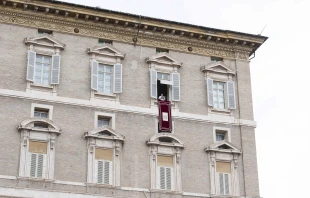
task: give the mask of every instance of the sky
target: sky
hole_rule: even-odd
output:
[[[65,0],[63,1],[92,6],[98,6],[102,8],[158,18],[216,28],[232,30],[255,34],[260,34],[266,24],[267,25],[262,34],[270,38],[257,50],[255,58],[251,60],[251,74],[255,121],[257,121],[256,135],[260,188],[261,197],[268,198],[301,198],[309,194],[310,174],[308,170],[310,166],[310,106],[307,102],[310,96],[309,70],[309,62],[306,58],[310,55],[308,34],[310,36],[310,0],[304,0],[183,0],[115,0],[111,1],[93,0],[89,1],[83,0]]]

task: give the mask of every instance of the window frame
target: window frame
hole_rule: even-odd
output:
[[[113,93],[114,79],[114,75],[113,73],[114,69],[114,65],[108,64],[102,62],[98,62],[98,89],[96,93],[99,94],[107,95],[111,95],[115,94]],[[111,76],[110,83],[110,93],[106,93],[105,91],[105,87],[104,83],[105,83],[105,76],[107,72],[105,72],[105,67],[107,66],[111,67],[111,73],[110,71]],[[104,71],[102,72],[104,76],[103,80],[104,84],[103,82],[103,92],[99,91],[99,67],[103,67],[104,69]]]
[[[94,117],[94,128],[98,128],[98,121],[99,117],[107,118],[110,119],[109,127],[114,130],[115,130],[116,125],[115,118],[116,120],[115,116],[116,115],[112,113],[102,112],[96,111]]]
[[[231,142],[231,130],[230,128],[222,127],[214,126],[213,129],[213,140],[214,144],[216,142],[220,142],[216,140],[216,137],[217,131],[221,132],[225,132],[225,138],[224,140],[228,142]]]
[[[34,118],[34,113],[36,109],[42,109],[47,110],[48,114],[48,119],[51,120],[52,120],[53,116],[53,106],[49,105],[34,103],[32,103],[31,106],[31,112],[30,117],[33,118]]]

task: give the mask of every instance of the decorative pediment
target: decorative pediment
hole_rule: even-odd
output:
[[[118,57],[122,59],[126,56],[118,50],[112,46],[108,44],[104,44],[102,45],[97,46],[92,49],[88,48],[87,51],[90,54],[94,54],[113,57]]]
[[[40,45],[44,46],[57,48],[64,49],[65,45],[56,39],[52,36],[47,34],[42,34],[44,35],[33,38],[27,38],[25,39],[25,43],[28,44]]]
[[[150,57],[149,56],[146,60],[147,63],[154,63],[166,65],[175,66],[181,67],[182,63],[174,59],[166,53],[159,53],[154,56]]]
[[[213,62],[207,65],[201,67],[201,71],[204,72],[208,72],[206,71],[217,73],[226,74],[230,74],[235,75],[235,71],[231,69],[221,61],[217,61],[219,62]]]
[[[206,148],[205,149],[206,152],[214,151],[217,152],[232,153],[236,153],[240,154],[242,151],[232,144],[231,143],[224,140],[224,141],[217,142],[213,144]]]
[[[44,132],[48,132],[60,134],[61,132],[59,131],[61,131],[60,127],[55,124],[50,120],[45,118],[29,118],[31,119],[24,120],[18,127],[18,129],[19,131],[24,130],[28,130]],[[45,127],[40,127],[40,126],[44,126]]]
[[[117,140],[124,141],[125,139],[125,137],[124,136],[117,133],[112,129],[108,127],[102,126],[104,127],[97,128],[95,129],[84,133],[84,137],[86,138],[91,137],[103,139]]]
[[[146,142],[148,146],[149,145],[157,145],[173,147],[178,147],[183,148],[185,147],[181,140],[172,134],[170,133],[160,133],[158,134],[153,136]]]

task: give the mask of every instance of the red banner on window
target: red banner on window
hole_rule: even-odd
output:
[[[171,110],[171,105],[170,101],[160,101],[159,99],[158,103],[159,113],[159,130],[161,131],[170,132],[172,131],[172,127]]]

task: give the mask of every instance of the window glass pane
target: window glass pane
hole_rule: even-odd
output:
[[[221,141],[225,140],[225,134],[223,133],[218,133],[217,131],[216,136],[216,141]]]
[[[109,126],[110,122],[110,119],[108,118],[98,118],[98,127]]]
[[[112,71],[112,66],[105,66],[106,71],[105,69],[105,71],[111,73]]]
[[[36,62],[37,62],[41,63],[42,61],[42,56],[40,55],[36,55]]]

